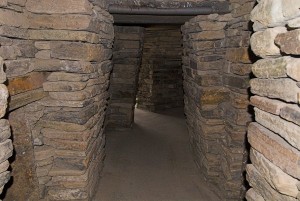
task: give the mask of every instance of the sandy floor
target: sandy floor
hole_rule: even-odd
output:
[[[94,201],[219,201],[215,194],[210,191],[204,181],[199,177],[199,173],[194,162],[193,162],[189,146],[188,135],[182,109],[174,109],[166,111],[161,114],[152,113],[136,109],[135,122],[133,129],[121,132],[111,132],[107,133],[106,157],[104,169]]]

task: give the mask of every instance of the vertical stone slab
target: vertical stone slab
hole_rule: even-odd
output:
[[[109,105],[107,113],[107,129],[124,129],[129,128],[132,126],[134,119],[134,109],[136,102],[136,98],[138,83],[138,77],[141,63],[143,46],[144,29],[143,27],[127,26],[114,26],[115,34],[115,38],[113,52],[113,68],[110,80],[110,86],[109,90],[110,94],[110,98]]]

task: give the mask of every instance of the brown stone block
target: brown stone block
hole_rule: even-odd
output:
[[[28,30],[29,39],[36,40],[52,40],[71,41],[80,41],[92,43],[97,43],[100,41],[100,37],[98,34],[84,31],[80,31],[62,30]]]
[[[245,47],[240,47],[242,48],[231,48],[226,51],[226,53],[225,58],[229,61],[235,63],[245,63],[247,64],[252,63],[250,58],[250,54],[249,49]]]
[[[26,3],[26,9],[31,12],[34,13],[38,13],[45,14],[43,13],[52,14],[63,14],[70,13],[72,14],[77,13],[88,14],[92,14],[92,7],[91,3],[87,0],[39,0],[28,0]]]
[[[278,98],[288,102],[291,102],[298,103],[298,93],[300,93],[300,89],[297,85],[297,84],[298,83],[291,79],[286,78],[278,79],[261,79],[255,78],[257,79],[253,79],[250,81],[251,91],[253,93],[262,96],[266,96],[270,98]]]
[[[11,78],[8,79],[8,87],[9,93],[11,96],[28,91],[36,89],[41,88],[43,83],[46,81],[47,73],[42,73],[32,72],[34,73],[27,74],[27,75],[23,77]]]
[[[250,99],[252,105],[264,111],[277,115],[279,115],[280,111],[286,104],[281,101],[276,100],[263,97],[257,96],[252,96]]]
[[[13,11],[14,10],[4,9],[0,9],[0,25],[5,25],[14,27],[27,28],[29,23],[28,19],[26,14]]]
[[[1,119],[0,122],[0,143],[5,141],[6,140],[11,136],[11,132],[10,125],[8,121],[9,120]]]
[[[285,173],[278,167],[273,164],[261,154],[255,150],[251,148],[250,157],[251,161],[254,166],[259,172],[263,173],[262,175],[265,180],[270,184],[270,186],[279,192],[286,195],[296,198],[299,192],[297,185],[299,184],[299,180],[296,179]]]
[[[228,97],[228,93],[227,89],[226,89],[222,87],[204,87],[200,89],[200,99],[199,101],[201,105],[215,105],[225,101]]]
[[[292,201],[296,201],[297,199],[281,194],[272,188],[265,180],[262,175],[262,173],[258,172],[258,171],[252,164],[248,164],[246,169],[247,171],[247,179],[252,187],[260,193],[265,200],[277,200]]]
[[[229,65],[229,71],[234,74],[244,76],[248,75],[252,72],[251,71],[252,64],[245,64],[233,63],[229,63],[230,67]]]
[[[223,74],[223,82],[225,86],[236,88],[243,89],[247,89],[249,86],[249,82],[250,78],[249,77],[232,75],[225,74],[224,76]]]
[[[8,108],[9,108],[10,111],[23,106],[41,99],[48,95],[47,94],[47,93],[42,90],[44,89],[36,89],[34,90],[28,91],[24,93],[18,94],[11,97]]]
[[[298,149],[300,149],[300,135],[299,137],[300,130],[300,126],[297,125],[293,123],[286,121],[283,119],[275,115],[271,114],[268,113],[258,109],[259,108],[255,108],[255,118],[257,122],[258,122],[267,128],[275,132],[282,137],[289,143],[293,146]]]
[[[224,30],[219,30],[217,31],[205,31],[197,33],[193,33],[189,34],[189,39],[192,40],[216,40],[225,38],[225,35]]]
[[[44,91],[55,92],[55,91],[60,92],[65,92],[78,91],[82,90],[87,86],[87,82],[73,82],[63,81],[59,81],[57,82],[47,82],[43,83],[43,87]]]
[[[230,91],[230,101],[232,106],[236,108],[243,109],[244,109],[248,108],[250,104],[249,99],[249,95],[247,95]]]
[[[91,61],[95,61],[99,62],[110,59],[112,55],[112,53],[110,49],[105,49],[105,47],[99,44],[99,45],[85,43],[71,42],[51,42],[51,57],[59,59],[76,60]]]
[[[262,154],[270,161],[281,169],[286,173],[296,178],[300,179],[300,168],[298,164],[300,163],[300,152],[289,144],[283,139],[281,137],[262,126],[257,123],[251,123],[248,128],[248,140],[252,147],[256,150]]]
[[[300,54],[300,48],[299,50],[300,40],[299,38],[300,30],[298,29],[294,30],[292,30],[285,33],[280,34],[276,37],[275,42],[280,48],[281,51],[287,54],[298,55]]]

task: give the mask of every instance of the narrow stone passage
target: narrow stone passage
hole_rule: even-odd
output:
[[[97,201],[220,201],[209,189],[205,183],[201,178],[190,153],[189,140],[188,134],[183,113],[183,109],[172,109],[159,114],[136,109],[135,114],[135,121],[133,129],[124,132],[110,131],[107,135],[106,155],[104,171],[94,200]]]

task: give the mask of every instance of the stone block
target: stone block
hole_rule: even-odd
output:
[[[35,47],[39,50],[49,50],[50,48],[50,42],[48,41],[36,41],[35,43]]]
[[[7,104],[8,104],[7,100],[9,95],[8,92],[7,88],[4,84],[0,84],[0,118],[2,118],[6,113]]]
[[[27,28],[28,28],[29,23],[28,18],[26,15],[26,14],[13,11],[13,10],[4,9],[0,9],[0,25],[5,25],[14,27]]]
[[[266,200],[273,200],[292,201],[296,201],[297,199],[281,194],[272,188],[265,180],[262,175],[253,165],[249,164],[248,164],[246,168],[247,174],[247,179],[252,187],[259,192],[260,195]]]
[[[300,169],[298,164],[300,163],[300,152],[289,144],[281,137],[262,126],[257,123],[251,123],[248,128],[248,140],[252,147],[259,152],[266,158],[279,168],[284,172],[290,175],[295,178],[300,179]]]
[[[300,45],[300,41],[299,37],[300,33],[300,30],[296,29],[297,30],[292,30],[285,33],[279,34],[276,38],[275,43],[279,46],[281,51],[284,53],[289,54],[296,55],[300,54],[299,45]]]
[[[265,201],[265,199],[252,188],[248,190],[246,194],[246,197],[244,197],[248,200],[246,201]]]
[[[270,28],[263,31],[256,32],[252,35],[250,40],[252,51],[258,56],[263,57],[261,58],[273,57],[277,57],[281,55],[280,53],[280,49],[274,44],[275,39],[278,34],[287,32],[287,29],[284,27],[277,27],[275,28]]]
[[[98,43],[100,40],[100,38],[98,34],[84,31],[80,31],[62,30],[28,30],[29,39],[34,40],[44,40],[73,41],[80,41],[92,43]]]
[[[253,149],[252,149],[250,153],[250,157],[251,161],[254,166],[262,175],[262,176],[269,184],[273,188],[279,192],[286,195],[296,198],[299,192],[297,185],[299,185],[299,180],[296,179],[292,177],[284,172],[278,167],[273,164],[260,153]]]
[[[248,48],[244,47],[239,47],[241,48],[231,48],[227,49],[225,57],[228,61],[235,63],[241,63],[245,64],[252,63],[250,59],[250,53]]]
[[[10,172],[8,171],[6,171],[0,174],[0,187],[4,186],[9,180],[10,178]]]
[[[249,88],[249,77],[242,76],[238,76],[234,75],[224,74],[223,77],[223,84],[226,86],[236,88],[242,89],[246,89]]]
[[[8,160],[5,161],[0,164],[0,173],[2,173],[6,171],[9,167],[9,165],[10,165]]]
[[[228,97],[228,93],[227,89],[226,89],[222,87],[203,87],[202,89],[201,87],[200,97],[199,101],[200,105],[215,105],[225,101]]]
[[[51,54],[50,50],[40,50],[42,51],[38,51],[35,55],[35,58],[40,59],[50,59],[51,58]]]
[[[257,96],[252,96],[250,99],[252,105],[264,111],[277,115],[279,115],[279,114],[281,110],[286,104],[281,101],[276,100],[263,97]]]
[[[13,148],[12,141],[9,139],[5,141],[0,143],[0,150],[1,148],[0,157],[0,163],[4,162],[5,161],[12,156],[13,152]]]
[[[49,193],[50,198],[52,198],[54,200],[81,200],[88,199],[88,195],[86,191],[82,189],[65,189],[61,190],[49,190],[48,195]]]
[[[10,95],[13,96],[17,94],[32,90],[40,88],[42,88],[42,84],[46,81],[47,75],[47,73],[43,73],[33,72],[34,73],[30,73],[25,76],[21,77],[10,78],[8,81],[8,85],[7,87]]]
[[[254,23],[253,27],[255,31],[269,27],[273,27],[281,25],[284,25],[284,20],[282,5],[282,0],[262,0],[255,6],[251,13],[250,19],[251,17],[251,19]]]
[[[55,91],[60,92],[65,92],[78,91],[82,90],[87,86],[87,82],[73,82],[63,81],[59,81],[57,82],[47,82],[43,83],[43,87],[44,91],[53,92]]]
[[[250,80],[251,92],[260,96],[265,96],[271,98],[278,98],[283,100],[287,102],[292,102],[297,103],[298,101],[298,95],[300,92],[300,88],[298,87],[296,82],[291,79],[286,78],[278,79],[259,79],[258,78]],[[285,89],[289,89],[290,90],[285,90]]]
[[[0,122],[0,143],[6,141],[11,135],[10,125],[8,121],[9,120],[1,119]]]
[[[101,45],[90,44],[86,43],[70,42],[51,42],[51,57],[53,58],[71,60],[93,61],[99,62],[110,59],[112,55],[112,53],[110,49],[105,49],[105,47]]]
[[[300,127],[290,122],[284,120],[276,115],[270,114],[261,110],[257,108],[255,108],[255,118],[257,122],[258,122],[270,130],[277,133],[293,146],[298,149],[300,149],[300,137],[298,134],[300,131]]]
[[[0,0],[0,7],[6,7],[7,5],[7,0]]]
[[[281,108],[280,112],[280,116],[285,119],[296,124],[300,126],[300,110],[299,105],[295,105],[289,104],[290,105],[285,105],[285,106]]]
[[[225,35],[224,30],[219,30],[217,31],[205,31],[197,33],[193,33],[189,34],[189,39],[192,40],[217,40],[225,38]]]
[[[203,21],[198,23],[200,27],[202,30],[203,31],[210,31],[219,30],[223,30],[227,23],[225,22],[217,22],[213,21],[215,22],[209,21]]]
[[[33,13],[50,14],[65,14],[69,13],[73,14],[75,13],[88,14],[92,14],[92,4],[87,0],[28,0],[26,3],[26,9],[31,12]]]
[[[35,160],[40,161],[40,160],[44,160],[52,157],[55,155],[54,148],[50,146],[42,145],[44,146],[35,146],[34,149],[34,154]]]

